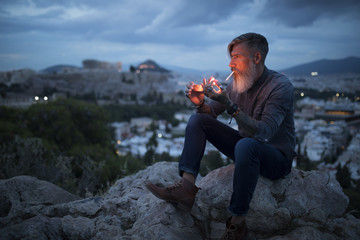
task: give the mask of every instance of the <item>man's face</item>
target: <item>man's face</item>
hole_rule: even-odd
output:
[[[246,71],[249,65],[252,60],[252,55],[246,44],[246,43],[235,44],[234,46],[231,53],[231,60],[229,64],[229,67],[236,73],[241,74],[241,73]]]
[[[242,93],[246,91],[251,88],[254,83],[256,79],[257,74],[256,65],[254,61],[254,56],[248,48],[246,43],[241,43],[234,46],[231,53],[231,60],[229,66],[234,73],[233,78],[234,79],[233,84],[233,89],[239,93]]]

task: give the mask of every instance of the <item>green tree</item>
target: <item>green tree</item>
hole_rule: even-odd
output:
[[[200,175],[204,176],[213,170],[229,164],[229,162],[227,162],[225,163],[221,157],[219,151],[210,151],[208,154],[203,157],[200,168]]]
[[[307,171],[314,169],[316,169],[316,168],[315,164],[311,164],[310,160],[307,153],[307,149],[305,146],[304,150],[304,154],[301,154],[300,148],[300,144],[299,146],[297,160],[297,168],[300,169]]]
[[[147,150],[144,156],[144,163],[148,166],[150,166],[155,160],[155,155],[156,149],[158,145],[156,129],[155,131],[154,129],[153,134],[150,138],[147,144],[146,143],[146,148]]]
[[[124,162],[124,175],[128,175],[133,174],[146,167],[146,166],[143,161],[140,157],[135,157],[130,153],[128,153],[124,156],[120,157],[120,161]]]
[[[148,142],[146,145],[146,148],[149,149],[154,149],[154,150],[156,149],[158,145],[157,136],[156,130],[153,130],[153,133]]]
[[[149,130],[154,132],[155,131],[159,128],[157,124],[153,121],[152,121],[148,129]]]
[[[149,165],[153,164],[153,163],[155,159],[155,150],[153,148],[149,148],[149,150],[148,148],[143,158],[143,162],[144,162],[146,166],[151,166]]]
[[[175,113],[182,110],[189,109],[189,107],[180,104],[174,103],[161,103],[163,104],[149,105],[110,105],[104,106],[105,111],[109,117],[109,121],[112,122],[130,121],[131,118],[138,117],[151,117],[155,119],[162,119],[172,123],[174,127],[178,124],[178,120],[175,119],[174,116]]]
[[[123,163],[119,160],[114,148],[105,112],[101,107],[78,100],[68,99],[61,99],[56,101],[52,101],[45,104],[41,103],[35,104],[26,109],[16,109],[4,107],[0,107],[0,157],[2,167],[0,177],[7,178],[24,174],[34,176],[57,184],[72,192],[83,196],[88,191],[94,194],[104,188],[111,182],[124,174]]]
[[[18,108],[11,108],[3,106],[0,106],[0,142],[7,142],[13,140],[16,135],[24,136],[28,136],[29,137],[33,135],[27,130],[26,124],[27,120],[25,116],[26,110]]]
[[[64,106],[54,106],[54,104],[35,104],[30,107],[27,112],[27,127],[35,137],[41,138],[45,140],[58,147],[60,151],[64,151],[68,150],[75,144],[85,144],[85,138],[77,128],[73,120],[72,119],[70,111]]]
[[[164,152],[160,154],[156,154],[155,157],[155,162],[165,161],[168,162],[174,162],[179,160],[178,157],[172,157],[168,152]]]

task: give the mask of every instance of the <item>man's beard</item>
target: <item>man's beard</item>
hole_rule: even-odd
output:
[[[240,94],[244,92],[245,92],[252,87],[255,82],[256,74],[257,76],[256,68],[256,64],[252,63],[250,63],[250,65],[248,69],[247,70],[240,73],[236,71],[234,72],[233,83],[233,90]]]

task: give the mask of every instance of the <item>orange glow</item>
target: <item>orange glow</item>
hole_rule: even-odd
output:
[[[155,67],[153,65],[143,64],[138,67],[141,69],[154,69]]]
[[[222,92],[222,90],[218,84],[219,83],[215,83],[215,81],[212,85],[213,90],[217,93],[218,93],[218,94]]]
[[[354,113],[350,111],[333,110],[332,110],[327,110],[326,113],[332,115],[353,115]]]
[[[197,84],[195,85],[194,85],[192,89],[193,89],[193,91],[199,92],[203,92],[204,88],[203,90],[203,85],[201,84]]]
[[[209,82],[210,83],[212,88],[216,93],[220,94],[222,91],[221,87],[220,89],[219,81],[214,78],[215,77],[210,77]]]

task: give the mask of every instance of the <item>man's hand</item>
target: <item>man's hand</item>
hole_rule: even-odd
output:
[[[195,85],[194,82],[191,82],[186,85],[187,89],[185,91],[186,95],[195,106],[200,106],[204,104],[204,95],[203,86],[202,84],[198,85]]]
[[[226,89],[221,88],[219,83],[215,78],[211,77],[210,76],[209,80],[204,79],[203,82],[204,90],[204,94],[211,99],[223,104],[227,107],[231,106],[233,104],[232,103],[226,90]]]

